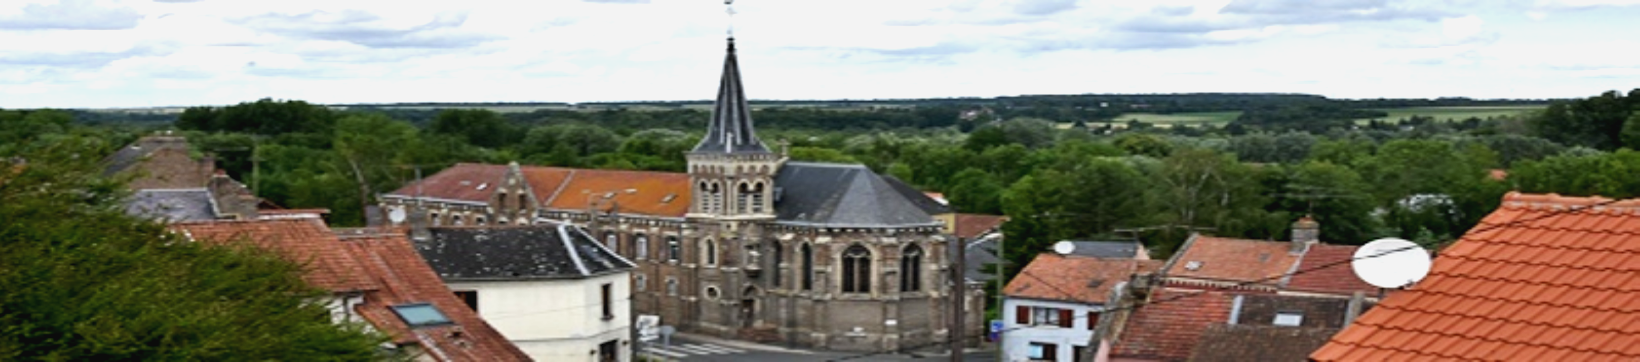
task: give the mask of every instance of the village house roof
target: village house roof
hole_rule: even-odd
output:
[[[1640,345],[1633,336],[1640,334],[1640,200],[1616,202],[1605,198],[1511,193],[1505,196],[1500,207],[1459,240],[1440,251],[1428,276],[1413,286],[1390,296],[1309,356],[1316,361],[1393,360],[1543,360],[1547,361],[1640,360]]]
[[[546,224],[538,225],[495,227],[461,227],[429,228],[430,238],[416,242],[416,249],[442,278],[449,281],[562,279],[582,278],[629,270],[636,266],[602,245],[576,227],[565,225]]]
[[[1339,328],[1304,328],[1268,325],[1233,324],[1211,324],[1203,333],[1190,355],[1189,361],[1196,362],[1286,361],[1305,361],[1310,352],[1324,344]]]
[[[529,357],[454,295],[428,264],[424,262],[403,234],[365,233],[351,235],[343,234],[340,239],[347,252],[360,262],[369,276],[382,283],[383,288],[366,293],[364,302],[355,309],[360,315],[401,345],[415,343],[424,347],[426,353],[440,361],[528,361]],[[449,323],[412,326],[395,312],[394,307],[428,304],[447,317]]]
[[[1148,259],[1148,255],[1141,255],[1141,251],[1144,250],[1143,246],[1139,243],[1135,241],[1073,241],[1067,240],[1073,247],[1071,253],[1073,255],[1078,255],[1090,257],[1107,258],[1143,258]]]
[[[570,169],[558,193],[546,203],[548,209],[569,210],[583,210],[594,208],[607,212],[674,217],[683,217],[688,211],[691,202],[688,195],[691,190],[688,175],[681,173],[642,171]],[[532,185],[532,189],[541,192],[541,188]],[[588,205],[590,199],[594,204]]]
[[[999,230],[1000,226],[1007,220],[1007,216],[979,214],[958,213],[954,215],[953,235],[959,237],[970,240],[980,237],[990,232]]]
[[[339,236],[316,217],[246,221],[217,221],[172,224],[171,228],[196,241],[216,245],[253,245],[304,265],[304,280],[320,288],[336,293],[362,293],[364,301],[352,310],[401,345],[413,343],[420,346],[435,361],[528,361],[525,354],[458,300],[416,253],[402,234],[373,234]],[[448,321],[413,326],[393,310],[398,307],[429,305]]]
[[[1351,265],[1355,253],[1359,246],[1347,245],[1313,244],[1301,257],[1295,269],[1304,271],[1293,274],[1282,290],[1341,295],[1347,295],[1359,291],[1372,296],[1379,289],[1356,277]]]
[[[1283,275],[1292,271],[1300,256],[1289,251],[1290,243],[1213,237],[1198,234],[1192,236],[1165,267],[1164,273],[1169,279],[1183,278],[1222,282],[1245,282]],[[1273,280],[1262,284],[1274,285],[1280,282]]]
[[[217,218],[213,197],[205,187],[181,189],[152,189],[136,190],[125,203],[125,210],[127,214],[147,219],[156,219],[170,222],[203,221],[213,220]]]
[[[346,252],[337,238],[319,218],[293,218],[272,220],[192,222],[173,224],[171,229],[180,231],[193,240],[215,245],[250,245],[273,252],[304,266],[304,279],[314,286],[336,293],[354,292],[379,289],[381,285],[367,275],[362,265]]]
[[[1134,274],[1150,273],[1160,268],[1162,261],[1108,258],[1101,258],[1043,253],[1034,258],[1004,289],[1004,294],[1010,298],[1025,298],[1091,304],[1105,304],[1111,291],[1117,284],[1127,281]]]
[[[1149,300],[1166,302],[1146,304],[1134,310],[1127,320],[1120,338],[1112,344],[1112,355],[1123,358],[1174,361],[1187,359],[1209,326],[1227,322],[1231,311],[1233,296],[1221,291],[1194,290],[1167,288],[1157,288],[1150,292]]]

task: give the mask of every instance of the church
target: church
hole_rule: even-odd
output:
[[[413,228],[494,228],[554,222],[581,225],[607,248],[637,264],[631,275],[634,314],[660,316],[662,324],[693,333],[812,348],[853,351],[886,351],[923,346],[940,347],[949,337],[953,313],[967,313],[967,336],[978,336],[983,314],[983,291],[956,297],[951,282],[954,213],[941,203],[897,179],[879,174],[862,165],[790,161],[784,151],[774,152],[757,137],[739,73],[733,38],[729,38],[719,89],[705,136],[687,156],[687,173],[582,169],[517,165],[459,164],[380,197],[382,208]],[[953,297],[962,299],[962,310],[953,310]]]

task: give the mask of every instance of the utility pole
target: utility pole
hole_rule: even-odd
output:
[[[953,308],[953,325],[951,329],[952,339],[950,361],[957,362],[962,360],[962,351],[966,341],[964,334],[965,330],[966,280],[965,276],[966,264],[966,244],[962,236],[956,236],[955,267],[951,274],[954,281]]]
[[[1008,261],[1005,257],[1004,243],[1007,236],[999,233],[996,237],[997,243],[996,254],[998,261],[996,265],[996,273],[993,279],[996,285],[996,294],[998,314],[999,320],[1003,320],[1004,326],[1006,322],[1004,305],[1005,299],[1003,292],[1004,286],[1005,265]],[[1003,349],[1006,331],[998,331],[996,341],[998,361],[1001,362],[1006,360],[1006,356]],[[987,320],[987,324],[991,323]]]

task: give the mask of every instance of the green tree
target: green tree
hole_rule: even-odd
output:
[[[1002,195],[1002,209],[1011,221],[1003,225],[1003,232],[1008,238],[1004,258],[1014,265],[1024,265],[1056,241],[1073,238],[1085,238],[1108,235],[1120,226],[1136,226],[1153,213],[1153,208],[1144,191],[1149,183],[1137,170],[1122,161],[1106,158],[1083,157],[1067,158],[1052,166],[1037,169],[1008,188]]]
[[[364,332],[363,326],[331,324],[326,306],[313,302],[326,294],[302,282],[302,266],[252,248],[206,247],[156,224],[127,217],[118,205],[123,186],[99,177],[100,171],[90,154],[107,147],[84,139],[64,139],[47,148],[0,150],[0,220],[0,240],[6,248],[0,259],[0,329],[0,360],[373,360],[383,358],[376,346],[387,339]]]
[[[1637,111],[1632,113],[1624,123],[1620,136],[1623,146],[1635,150],[1640,150],[1640,108]],[[1633,97],[1631,92],[1631,98]]]
[[[495,149],[511,145],[520,139],[518,130],[511,124],[494,111],[483,109],[445,109],[440,111],[428,128],[431,133],[456,136],[475,146]]]
[[[996,177],[987,172],[974,168],[968,168],[961,171],[954,176],[950,187],[946,189],[945,195],[949,202],[957,211],[965,213],[992,214],[1002,214],[1001,202],[1001,196],[1004,190],[1003,185],[995,181]]]
[[[1132,155],[1139,155],[1157,158],[1167,157],[1172,151],[1173,146],[1168,142],[1160,137],[1155,135],[1143,133],[1125,133],[1115,139],[1114,145]]]

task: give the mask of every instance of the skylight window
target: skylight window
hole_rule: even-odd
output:
[[[411,327],[420,327],[453,324],[445,315],[432,305],[427,303],[419,303],[417,304],[407,304],[392,306],[393,311]]]
[[[1303,319],[1302,313],[1294,312],[1278,312],[1274,319],[1273,324],[1279,326],[1300,326]]]
[[[1185,269],[1189,271],[1195,271],[1201,268],[1203,263],[1200,261],[1188,261],[1186,265],[1185,264]]]

